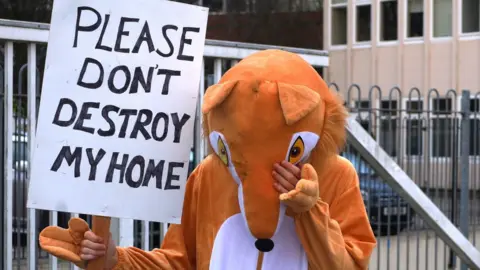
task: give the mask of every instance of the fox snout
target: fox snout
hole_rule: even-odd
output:
[[[249,174],[249,176],[242,181],[243,197],[243,203],[247,224],[252,235],[256,240],[255,245],[258,250],[264,252],[269,252],[275,247],[272,239],[278,227],[280,212],[280,205],[279,194],[273,187],[273,178],[269,172],[259,174]]]

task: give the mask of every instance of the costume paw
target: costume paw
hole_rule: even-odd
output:
[[[293,212],[297,213],[301,213],[309,211],[316,203],[319,198],[318,181],[318,176],[314,168],[310,164],[306,164],[302,166],[301,177],[302,179],[297,182],[295,189],[288,192],[280,195],[280,200],[286,204]]]
[[[47,252],[54,256],[64,260],[69,261],[81,268],[85,268],[86,264],[81,259],[79,255],[80,253],[80,246],[81,242],[84,238],[84,234],[89,230],[89,226],[83,219],[77,218],[72,218],[69,222],[69,228],[65,229],[54,226],[50,226],[44,229],[40,234],[39,239],[40,247]]]

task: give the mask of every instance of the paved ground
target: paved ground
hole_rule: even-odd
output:
[[[411,232],[403,232],[399,235],[387,237],[382,237],[378,238],[378,245],[372,256],[371,263],[369,269],[376,270],[448,270],[449,253],[442,240],[436,237],[432,231],[413,231]],[[469,239],[472,243],[475,235],[475,246],[480,247],[480,226],[476,230],[471,231]],[[38,270],[51,270],[48,266],[48,259],[43,259],[39,261]],[[73,269],[69,264],[59,261],[59,270],[68,270]],[[26,265],[23,260],[19,269],[14,265],[14,270],[21,270],[26,269]],[[456,269],[460,269],[457,261]]]
[[[449,259],[449,252],[441,239],[436,237],[432,231],[414,231],[412,232],[404,232],[397,236],[383,237],[378,238],[378,245],[372,257],[369,269],[376,270],[438,270],[449,269],[448,265]],[[480,249],[480,227],[477,226],[476,230],[472,230],[469,236],[471,243],[475,239],[475,245]],[[458,260],[455,269],[460,269]]]

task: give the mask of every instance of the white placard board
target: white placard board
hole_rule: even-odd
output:
[[[27,206],[30,208],[163,222],[179,223],[181,215],[191,147],[193,143],[194,121],[197,103],[208,14],[208,8],[160,0],[55,0],[53,10],[34,150],[34,154]]]

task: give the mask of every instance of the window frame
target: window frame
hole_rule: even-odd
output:
[[[405,122],[405,128],[402,129],[401,134],[404,141],[402,146],[402,152],[401,150],[402,155],[405,159],[414,160],[421,160],[425,157],[426,149],[426,137],[428,137],[428,134],[424,134],[422,129],[421,141],[422,145],[421,150],[421,155],[416,155],[408,154],[407,147],[408,147],[407,138],[407,121],[412,120],[417,120],[421,121],[423,127],[429,120],[425,115],[426,103],[423,97],[407,97],[402,99],[402,126]],[[422,109],[418,112],[409,112],[407,107],[407,103],[411,101],[418,101],[422,102]]]
[[[393,97],[395,98],[385,98],[377,99],[375,103],[376,103],[376,115],[374,120],[376,127],[375,133],[377,142],[382,149],[393,159],[398,161],[401,156],[401,151],[397,150],[395,156],[389,154],[389,149],[385,149],[382,145],[381,139],[382,125],[382,120],[385,120],[389,121],[394,120],[398,124],[400,120],[400,126],[401,124],[401,109],[402,103],[401,99]],[[394,110],[398,111],[396,115],[382,115],[382,109],[381,104],[386,101],[387,102],[397,101],[397,106]],[[403,148],[401,137],[401,127],[397,126],[395,128],[395,146]]]
[[[358,99],[350,100],[349,103],[350,108],[355,110],[354,112],[350,112],[350,115],[355,117],[356,121],[360,123],[358,120],[366,120],[370,126],[370,130],[364,130],[376,140],[377,136],[375,128],[376,128],[374,124],[376,120],[375,112],[371,100],[367,98],[368,99]],[[359,109],[359,106],[356,105],[357,101],[359,105],[362,102],[368,102],[368,108],[366,109]],[[372,115],[372,118],[370,122],[370,119],[370,115]],[[369,133],[371,132],[372,134]]]
[[[348,20],[349,14],[348,16],[349,9],[348,5],[350,0],[345,0],[345,3],[340,3],[332,4],[333,0],[329,0],[328,17],[328,33],[330,50],[341,50],[346,49],[348,45],[349,35],[349,27]],[[333,9],[335,8],[345,8],[347,13],[345,25],[346,25],[346,44],[333,44],[332,26],[333,24]]]
[[[404,0],[403,3],[403,7],[405,12],[403,13],[404,21],[404,31],[403,33],[404,43],[409,44],[421,43],[424,42],[425,38],[426,22],[426,17],[427,17],[425,12],[427,5],[427,0],[423,0],[423,36],[419,37],[409,37],[408,35],[409,21],[408,0]],[[433,10],[432,12],[432,18],[433,16]],[[433,26],[433,21],[432,24]],[[424,104],[425,106],[425,101]]]
[[[480,109],[478,112],[470,113],[469,121],[470,120],[479,120],[480,122]],[[470,155],[470,153],[469,152],[469,157],[471,160],[475,160],[477,163],[479,159],[480,161],[480,153],[479,151],[478,155]],[[480,107],[480,95],[476,94],[478,95],[473,95],[469,98],[478,100]],[[478,139],[477,146],[478,147],[480,147],[480,139]],[[479,136],[480,136],[480,134],[476,134]],[[469,127],[472,128],[472,126]],[[472,144],[471,146],[473,146]]]
[[[376,14],[377,18],[376,22],[377,38],[376,36],[377,45],[380,46],[398,45],[400,41],[399,30],[400,16],[400,2],[397,0],[379,0]],[[397,4],[397,39],[395,40],[387,40],[387,41],[380,39],[382,38],[381,27],[382,21],[381,23],[382,15],[382,3],[384,2],[396,2]]]
[[[459,34],[459,37],[463,40],[471,40],[480,39],[480,28],[479,26],[479,31],[475,32],[464,33],[463,30],[463,19],[462,21],[463,15],[463,1],[465,0],[458,0],[457,17],[457,22]],[[480,20],[480,15],[479,18]]]
[[[434,138],[433,119],[447,119],[454,120],[460,123],[461,119],[458,110],[458,106],[461,99],[457,96],[450,97],[443,95],[435,97],[430,97],[429,104],[429,109],[428,107],[429,114],[427,118],[428,124],[427,129],[428,131],[428,140],[429,138],[428,147],[429,160],[436,162],[448,162],[452,160],[452,156],[434,156],[433,148],[435,145],[433,144]],[[451,113],[439,114],[433,114],[434,104],[434,99],[451,99],[452,103]],[[457,138],[457,159],[460,155],[461,140]],[[451,145],[453,142],[447,142]]]
[[[375,14],[373,12],[373,1],[369,0],[357,0],[355,3],[353,10],[353,28],[353,46],[357,48],[360,47],[371,47],[372,43],[373,35],[373,23]],[[368,41],[357,41],[357,7],[359,7],[360,6],[370,6],[370,40]]]
[[[434,19],[435,15],[434,4],[434,0],[428,0],[430,5],[429,13],[430,17],[429,23],[430,31],[430,35],[429,39],[433,42],[451,41],[452,40],[454,35],[453,19],[454,17],[452,13],[451,29],[451,35],[449,36],[435,37],[434,34]],[[449,0],[452,4],[451,6],[453,11],[455,3],[458,0]],[[425,13],[424,16],[425,18]]]
[[[222,4],[222,6],[221,11],[210,11],[209,9],[209,15],[226,15],[227,13],[227,4],[228,0],[221,0]],[[200,5],[205,7],[205,5],[202,0],[202,5]]]

